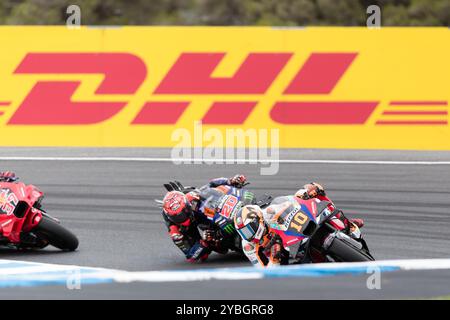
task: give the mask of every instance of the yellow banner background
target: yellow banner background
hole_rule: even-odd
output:
[[[218,128],[224,135],[227,128],[279,129],[281,148],[338,148],[450,150],[450,125],[375,125],[381,119],[397,119],[396,116],[382,115],[387,110],[392,110],[389,101],[447,101],[445,106],[429,107],[425,110],[448,110],[450,82],[450,30],[446,28],[384,28],[371,30],[364,28],[306,28],[302,29],[255,27],[158,27],[82,28],[78,30],[70,30],[64,27],[0,27],[1,50],[0,55],[0,101],[11,101],[9,106],[0,107],[3,114],[0,118],[1,146],[120,146],[171,147],[177,143],[170,139],[175,128],[186,128],[192,131],[196,120],[200,120],[214,101],[259,101],[242,125],[205,125],[203,129]],[[158,95],[152,94],[182,53],[227,53],[214,71],[212,77],[232,77],[249,53],[293,53],[291,57],[265,94],[200,94]],[[94,94],[103,78],[102,74],[27,74],[14,72],[28,53],[119,53],[135,54],[146,64],[147,76],[135,94]],[[124,109],[103,123],[84,125],[15,125],[7,124],[36,83],[43,80],[60,81],[82,81],[72,98],[73,101],[127,101]],[[364,124],[338,125],[281,125],[270,118],[270,111],[276,101],[379,101],[378,106]],[[283,93],[311,53],[337,53],[356,52],[357,56],[330,94],[301,94],[287,95]],[[147,101],[191,101],[190,105],[175,124],[163,125],[130,125]],[[448,114],[443,116],[425,115],[419,119],[442,119],[448,123]],[[424,106],[410,106],[401,110],[423,110]],[[401,119],[417,119],[418,115],[410,115]]]

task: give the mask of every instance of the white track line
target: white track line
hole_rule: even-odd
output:
[[[166,162],[189,163],[204,163],[235,164],[241,164],[258,163],[262,164],[277,163],[300,164],[352,164],[375,165],[450,165],[450,161],[395,161],[373,160],[323,160],[313,159],[309,160],[297,159],[265,159],[261,160],[239,159],[230,160],[228,159],[210,159],[188,158],[162,158],[140,157],[0,157],[0,161],[106,161],[111,162],[115,161],[120,162]]]
[[[356,263],[343,263],[333,264],[327,263],[298,265],[269,268],[241,267],[176,271],[123,272],[112,273],[113,279],[117,282],[121,283],[138,282],[180,282],[193,281],[218,280],[249,280],[279,277],[284,278],[292,276],[305,277],[311,277],[310,271],[335,271],[340,275],[339,271],[348,271],[348,274],[360,274],[362,270],[371,270],[375,267],[383,268],[396,267],[400,270],[408,271],[413,270],[450,270],[450,259],[416,259],[412,260],[387,260]],[[359,272],[353,271],[359,267]],[[330,272],[327,276],[334,275]]]
[[[180,282],[197,281],[220,280],[250,280],[263,279],[264,275],[256,270],[253,272],[239,272],[231,270],[226,270],[222,271],[219,270],[215,271],[206,271],[202,272],[194,271],[181,271],[177,272],[171,271],[166,272],[162,271],[136,272],[119,272],[112,275],[113,279],[117,282],[123,283],[138,282]]]
[[[332,276],[342,274],[361,274],[374,271],[373,267],[379,267],[381,272],[420,270],[450,270],[450,259],[414,259],[412,260],[386,260],[367,262],[329,264],[331,263],[297,265],[273,268],[238,267],[234,268],[216,268],[189,270],[155,271],[134,272],[110,269],[94,268],[69,265],[60,265],[14,261],[0,260],[0,287],[12,285],[8,282],[15,282],[14,286],[25,285],[41,285],[50,282],[59,281],[66,284],[68,277],[73,276],[73,271],[79,270],[80,281],[114,281],[119,283],[142,282],[175,282],[221,280],[252,280],[269,278]],[[14,266],[9,266],[10,263],[19,264]]]

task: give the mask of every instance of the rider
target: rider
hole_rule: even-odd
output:
[[[252,264],[263,267],[268,266],[274,266],[282,264],[282,242],[280,237],[270,229],[267,222],[272,220],[276,212],[269,207],[263,211],[259,206],[253,205],[247,205],[240,210],[234,219],[235,227],[242,239],[242,247],[245,254]],[[324,188],[319,184],[313,182],[302,186],[304,187],[296,192],[294,196],[304,200],[316,198],[322,201],[331,201],[326,195]],[[343,224],[353,223],[361,228],[364,224],[362,219],[353,219],[350,221],[344,219]],[[295,198],[291,196],[283,197],[286,202],[295,201]],[[336,216],[340,218],[340,214]]]
[[[186,258],[189,262],[204,261],[212,251],[210,243],[216,239],[216,230],[211,221],[207,219],[202,204],[205,199],[204,195],[197,189],[186,194],[179,191],[171,191],[166,194],[163,200],[163,208],[162,213],[168,229],[169,235],[176,246],[185,254]],[[246,184],[247,180],[244,175],[236,175],[231,178],[219,178],[211,180],[205,187],[214,188],[222,186],[232,186],[237,188],[241,188]],[[214,247],[215,252],[220,250],[220,244],[215,240]],[[203,238],[196,227],[200,227],[204,233]],[[223,253],[226,253],[226,249],[224,249]]]

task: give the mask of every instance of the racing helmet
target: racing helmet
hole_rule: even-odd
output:
[[[259,243],[266,230],[266,226],[261,208],[256,205],[245,205],[235,216],[234,221],[235,227],[241,238],[247,241],[252,242]]]
[[[186,195],[181,192],[177,191],[169,191],[165,196],[163,200],[163,211],[166,217],[172,222],[178,225],[189,226],[191,221],[192,213],[192,208],[190,203]]]

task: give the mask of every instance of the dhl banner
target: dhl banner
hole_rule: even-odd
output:
[[[326,28],[211,27],[137,27],[69,29],[65,27],[0,27],[0,146],[122,146],[171,147],[178,143],[172,139],[175,128],[185,128],[193,133],[196,121],[202,121],[203,129],[214,128],[224,134],[229,128],[279,130],[279,146],[290,148],[338,148],[450,150],[449,102],[450,88],[450,30],[446,28]]]

